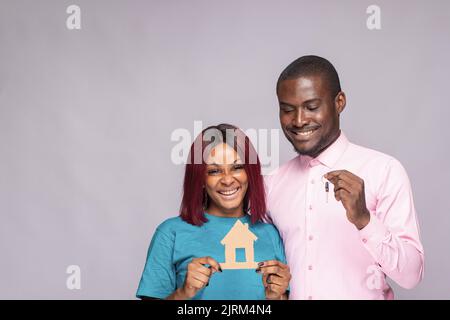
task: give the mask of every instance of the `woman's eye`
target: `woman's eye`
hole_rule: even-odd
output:
[[[214,169],[212,170],[208,170],[208,174],[213,175],[218,173],[220,171],[215,169]]]
[[[236,165],[235,167],[234,165],[234,170],[240,170],[244,169],[244,166],[242,165]]]

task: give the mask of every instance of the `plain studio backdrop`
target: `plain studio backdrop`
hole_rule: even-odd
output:
[[[402,299],[450,298],[450,266],[449,145],[450,1],[220,1],[216,0],[160,1],[32,1],[0,0],[0,298],[133,299],[144,264],[150,239],[157,225],[165,219],[178,214],[184,166],[173,163],[171,153],[176,143],[170,139],[174,131],[183,127],[193,135],[194,121],[202,121],[203,126],[226,122],[248,129],[279,129],[275,82],[281,70],[294,59],[306,53],[327,57],[338,70],[349,103],[341,117],[343,130],[352,142],[390,154],[402,162],[410,176],[425,249],[425,279],[414,290],[405,290],[393,285],[396,297]],[[370,15],[365,11],[373,3],[380,8],[381,29],[370,30],[365,23]],[[74,4],[80,8],[81,29],[68,29],[66,8]],[[72,265],[80,266],[81,290],[69,290],[67,268]],[[296,155],[280,130],[279,157],[281,164]]]

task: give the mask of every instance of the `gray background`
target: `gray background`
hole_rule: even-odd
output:
[[[166,218],[177,214],[184,167],[171,163],[170,152],[175,143],[169,140],[175,128],[185,128],[192,132],[194,120],[202,120],[204,125],[229,122],[244,128],[279,128],[274,85],[279,72],[292,60],[304,54],[317,54],[331,59],[338,71],[349,102],[342,118],[343,129],[353,142],[391,154],[401,161],[410,175],[426,253],[425,280],[413,290],[394,289],[398,298],[450,299],[450,215],[449,204],[450,176],[448,168],[449,138],[450,5],[450,1],[197,1],[10,1],[0,0],[0,298],[133,299],[146,256],[146,250],[155,227]],[[381,6],[382,30],[371,31],[366,28],[366,9],[371,3]],[[66,8],[72,4],[80,5],[82,29],[71,31],[66,28]],[[81,290],[67,290],[66,285],[66,267],[73,264],[81,266]],[[295,155],[281,133],[280,138],[280,161],[284,162]]]

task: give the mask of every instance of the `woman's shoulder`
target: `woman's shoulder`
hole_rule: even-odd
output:
[[[180,216],[176,216],[168,218],[159,224],[157,228],[158,231],[167,232],[172,231],[173,229],[178,227],[184,223]]]
[[[265,222],[260,221],[253,225],[253,227],[256,231],[257,230],[268,233],[271,237],[276,239],[280,237],[278,230],[275,225],[271,223]]]
[[[188,229],[192,227],[193,226],[186,222],[179,216],[175,216],[167,219],[163,221],[163,222],[159,224],[156,230],[163,233],[168,234],[172,234],[176,233],[181,230]]]

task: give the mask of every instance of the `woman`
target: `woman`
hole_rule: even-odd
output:
[[[287,299],[288,284],[290,277],[289,269],[286,264],[282,241],[274,226],[267,223],[264,186],[258,157],[248,137],[239,129],[230,125],[222,124],[204,129],[191,147],[184,179],[184,190],[179,217],[168,219],[157,228],[150,245],[146,263],[137,293],[138,298],[180,299]]]

